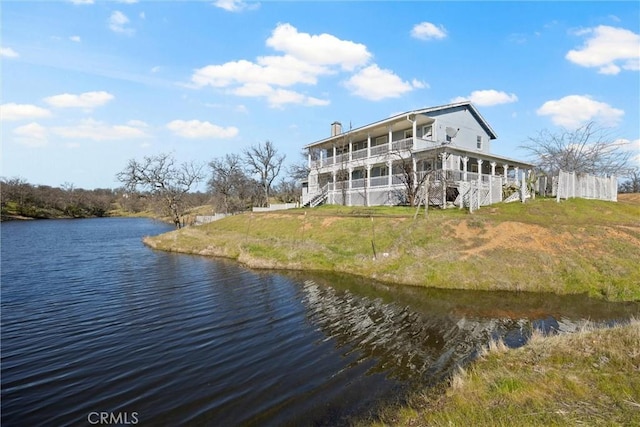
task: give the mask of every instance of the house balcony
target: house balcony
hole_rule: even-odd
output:
[[[338,169],[342,167],[353,167],[368,164],[377,163],[388,157],[393,153],[402,153],[411,150],[416,153],[420,151],[435,147],[439,145],[434,141],[426,139],[409,137],[391,142],[358,149],[334,154],[329,151],[326,157],[322,154],[319,159],[314,160],[310,160],[309,165],[311,169],[315,169],[320,173]]]

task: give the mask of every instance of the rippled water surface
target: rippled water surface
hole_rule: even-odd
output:
[[[610,304],[581,298],[441,291],[390,286],[337,276],[294,273],[259,273],[225,261],[153,251],[143,246],[140,238],[170,230],[169,226],[144,219],[102,219],[2,223],[1,322],[2,425],[89,425],[101,412],[121,417],[119,421],[147,425],[342,425],[351,416],[365,415],[380,401],[393,400],[412,387],[438,381],[456,365],[470,359],[489,338],[501,336],[514,347],[523,343],[532,326],[550,331],[575,329],[585,319],[607,324],[640,313],[638,304]]]

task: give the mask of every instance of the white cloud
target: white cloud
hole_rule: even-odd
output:
[[[188,121],[180,120],[174,120],[167,124],[167,128],[179,136],[186,138],[214,138],[218,139],[235,137],[239,132],[236,127],[227,127],[225,128],[211,123],[207,121],[192,120]]]
[[[75,126],[65,126],[55,127],[51,129],[52,133],[66,138],[79,139],[88,139],[96,141],[111,140],[118,140],[140,138],[144,138],[150,136],[138,127],[126,125],[112,125],[92,119],[85,119]]]
[[[0,50],[0,57],[15,58],[19,57],[19,54],[11,48],[7,47],[1,47]]]
[[[242,60],[230,62],[220,65],[209,65],[195,71],[191,80],[198,87],[209,85],[215,87],[227,87],[237,84],[258,83],[282,86],[289,86],[299,83],[316,84],[318,75],[330,73],[328,69],[306,63],[290,56],[268,56],[258,58],[258,63]]]
[[[442,39],[447,37],[447,31],[442,25],[438,26],[432,23],[428,22],[422,22],[414,26],[411,32],[411,36],[418,39],[423,40],[438,39]]]
[[[146,128],[150,126],[145,122],[140,120],[130,120],[126,123],[128,126],[137,127]]]
[[[295,91],[280,88],[275,89],[268,85],[257,83],[250,83],[240,87],[233,91],[234,95],[249,97],[265,97],[271,107],[280,108],[287,104],[297,104],[307,106],[324,106],[329,105],[330,101],[308,96]]]
[[[212,4],[219,8],[226,10],[230,12],[239,12],[245,10],[251,10],[259,8],[259,3],[248,3],[242,0],[217,0]]]
[[[452,103],[462,102],[468,100],[478,106],[490,106],[515,102],[519,99],[514,93],[509,94],[505,92],[492,89],[487,90],[479,90],[473,91],[468,97],[457,97],[451,100]]]
[[[425,85],[416,81],[412,83],[406,82],[390,70],[384,69],[380,69],[375,63],[361,70],[346,81],[345,85],[353,94],[369,100],[377,101],[382,99],[398,97],[406,93]]]
[[[279,24],[273,31],[271,37],[267,39],[266,44],[276,50],[284,52],[310,64],[323,65],[338,65],[345,70],[352,70],[357,66],[362,66],[369,62],[372,56],[365,45],[346,40],[342,40],[332,35],[324,33],[319,35],[313,35],[300,32],[289,23]]]
[[[636,71],[640,70],[640,35],[626,29],[601,25],[600,26],[577,31],[575,35],[589,35],[590,37],[580,49],[569,51],[565,57],[570,61],[584,67],[597,67],[599,73],[613,75],[617,74],[623,69]]]
[[[51,116],[51,112],[49,110],[30,104],[21,104],[9,103],[7,104],[0,105],[0,119],[3,121],[12,121],[34,119],[39,118],[43,118]]]
[[[191,87],[199,88],[207,86],[218,88],[226,88],[228,93],[246,97],[261,97],[266,98],[271,107],[281,107],[287,104],[294,104],[310,106],[321,106],[330,104],[328,100],[312,97],[289,88],[297,84],[316,85],[321,76],[337,74],[341,70],[351,70],[367,64],[372,56],[364,45],[340,39],[330,34],[313,35],[300,32],[289,24],[278,24],[266,42],[266,45],[284,54],[280,55],[261,56],[252,61],[243,59],[216,65],[209,65],[195,70],[191,77]],[[424,87],[425,83],[415,80],[408,87]]]
[[[71,36],[68,38],[72,41],[79,43],[81,42],[81,37],[77,35],[73,35],[75,36]]]
[[[633,166],[640,167],[640,139],[632,140],[622,138],[614,141],[613,146],[619,147],[623,150],[631,153],[631,157],[630,160]]]
[[[94,0],[70,0],[71,3],[78,5],[87,5],[94,4]]]
[[[47,145],[47,131],[45,127],[35,122],[25,125],[14,129],[12,133],[16,136],[15,140],[19,143],[31,147],[42,147]]]
[[[114,99],[113,95],[104,91],[94,91],[90,92],[86,92],[78,95],[67,93],[44,98],[45,102],[52,106],[62,108],[79,108],[90,109],[101,106]]]
[[[411,84],[412,84],[413,87],[417,89],[430,88],[430,85],[427,83],[422,81],[416,80],[418,79],[413,79]]]
[[[604,126],[614,126],[619,122],[624,114],[623,110],[617,109],[612,107],[606,103],[593,100],[589,95],[570,95],[557,100],[547,101],[536,111],[538,115],[545,115],[550,116],[553,123],[567,128],[574,129],[590,121],[595,121]]]
[[[109,28],[114,32],[128,35],[132,35],[135,31],[132,29],[127,27],[130,21],[126,15],[119,11],[114,11],[109,18],[108,21]]]

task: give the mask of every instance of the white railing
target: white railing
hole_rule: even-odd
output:
[[[378,176],[372,177],[370,179],[370,186],[373,187],[383,186],[387,186],[389,182],[389,177],[386,175],[382,176]]]
[[[371,156],[373,156],[386,153],[388,152],[388,144],[382,144],[384,145],[379,145],[371,147],[371,152],[370,150]]]
[[[357,150],[352,152],[352,159],[359,159],[366,158],[367,156],[367,150],[366,148],[364,149]]]
[[[392,176],[392,185],[395,185],[404,184],[405,181],[404,174],[396,174]]]
[[[392,149],[395,151],[404,150],[409,149],[413,147],[413,137],[409,137],[411,138],[406,138],[401,140],[395,141],[392,142]]]
[[[365,185],[365,179],[361,179],[352,179],[351,184],[351,188],[363,188]]]

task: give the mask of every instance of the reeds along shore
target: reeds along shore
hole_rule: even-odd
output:
[[[510,350],[500,345],[494,345],[469,367],[458,372],[440,389],[425,390],[412,396],[406,405],[383,408],[376,417],[359,424],[415,426],[513,426],[550,426],[554,425],[627,426],[637,425],[640,418],[640,320],[633,319],[628,323],[611,328],[591,329],[587,326],[580,332],[548,337],[535,333],[524,347]]]

